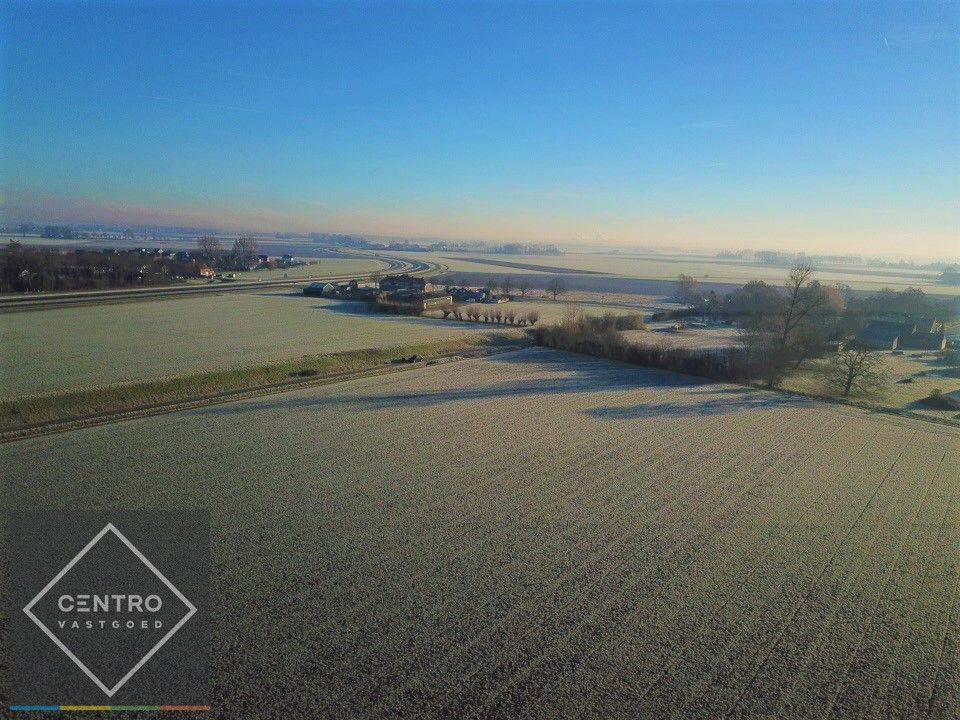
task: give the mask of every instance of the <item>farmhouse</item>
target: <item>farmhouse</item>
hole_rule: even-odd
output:
[[[857,334],[855,342],[859,346],[867,349],[878,350],[942,350],[946,348],[946,337],[940,322],[935,319],[921,318],[916,320],[905,321],[885,320],[871,320],[866,327]]]
[[[946,349],[947,340],[944,331],[932,331],[928,332],[920,331],[914,331],[908,335],[901,337],[901,349],[910,350],[930,350],[941,351]]]
[[[426,292],[432,289],[430,284],[423,277],[417,277],[406,274],[386,276],[380,281],[379,286],[380,290],[387,292]]]
[[[333,284],[326,282],[314,282],[303,289],[303,294],[307,296],[322,297],[328,297],[335,294],[336,288]]]
[[[452,299],[458,302],[481,302],[485,296],[485,294],[482,289],[477,289],[466,287],[450,287],[449,289]]]
[[[861,348],[873,350],[899,350],[903,330],[903,323],[891,321],[873,320],[856,335],[855,342]]]

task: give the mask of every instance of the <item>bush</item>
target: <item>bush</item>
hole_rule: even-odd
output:
[[[681,309],[658,311],[651,316],[652,321],[658,322],[673,319],[677,319],[697,316],[703,314],[702,310],[698,308],[683,308]]]
[[[923,404],[936,409],[951,410],[960,410],[960,398],[955,397],[948,394],[944,394],[940,389],[934,389],[928,396],[920,401]]]
[[[618,333],[616,317],[612,315],[596,318],[574,312],[565,316],[559,324],[539,327],[533,331],[534,340],[538,345],[617,360],[643,366],[659,368],[681,373],[731,381],[742,381],[749,376],[740,350],[732,349],[716,352],[699,352],[679,348],[669,349],[654,345],[642,345],[628,342]]]

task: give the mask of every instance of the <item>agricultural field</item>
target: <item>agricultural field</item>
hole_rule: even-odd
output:
[[[425,342],[479,333],[520,332],[500,325],[457,322],[436,317],[407,317],[370,312],[364,303],[305,297],[296,292],[267,291],[191,297],[153,301],[20,312],[0,315],[0,384],[6,397],[124,382],[170,377],[217,369],[235,368],[311,355]],[[559,320],[571,305],[542,300],[501,305],[522,314],[536,309],[545,323]],[[584,310],[592,313],[623,312],[623,308],[590,303]]]
[[[494,331],[494,326],[447,322],[436,319],[386,315],[369,312],[365,304],[304,297],[298,294],[269,291],[262,293],[239,293],[0,314],[0,342],[5,350],[0,355],[0,388],[9,396],[182,375],[209,370],[235,368],[310,355],[416,343]]]
[[[268,269],[236,272],[239,281],[274,280],[286,278],[295,279],[323,278],[348,275],[355,276],[362,276],[386,270],[389,265],[384,261],[376,259],[324,257],[319,259],[305,257],[304,260],[315,260],[316,264],[299,266],[288,268]]]
[[[672,281],[681,273],[691,275],[706,285],[742,285],[752,280],[763,280],[769,283],[781,284],[788,272],[787,268],[722,260],[700,256],[670,256],[585,253],[570,252],[560,256],[513,255],[444,252],[438,253],[396,252],[397,257],[426,260],[442,264],[449,272],[468,273],[496,278],[509,274],[551,277],[551,273],[534,270],[531,266],[545,266],[573,271],[608,274],[609,278],[595,277],[581,277],[583,289],[604,289],[610,292],[663,292],[652,285],[648,291],[638,284],[634,290],[626,283],[612,283],[614,278],[656,281]],[[885,287],[898,291],[914,286],[930,293],[944,295],[960,295],[960,287],[944,285],[937,282],[938,273],[932,271],[865,267],[859,268],[818,268],[817,277],[823,283],[845,283],[858,290],[875,291]],[[575,285],[571,278],[564,277],[569,286]]]
[[[716,350],[739,346],[740,340],[737,328],[730,326],[686,327],[676,330],[677,321],[650,322],[646,330],[634,330],[621,332],[624,339],[640,344],[659,345],[668,348],[681,348],[691,350]]]
[[[13,507],[142,508],[189,506],[210,510],[213,538],[213,717],[304,715],[313,717],[956,718],[960,713],[960,433],[952,428],[542,349],[521,351],[0,445],[6,480],[0,503],[0,525]]]

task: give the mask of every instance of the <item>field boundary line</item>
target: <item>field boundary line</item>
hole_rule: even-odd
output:
[[[194,409],[331,384],[367,377],[397,373],[427,367],[433,364],[467,361],[515,351],[523,348],[484,348],[478,351],[467,348],[436,355],[416,363],[380,364],[363,369],[340,372],[314,378],[295,378],[257,387],[223,391],[198,397],[150,404],[122,411],[97,413],[89,415],[38,423],[0,432],[0,444],[69,431]]]

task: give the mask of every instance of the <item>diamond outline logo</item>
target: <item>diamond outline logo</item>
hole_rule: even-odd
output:
[[[66,566],[23,608],[24,612],[87,676],[110,698],[146,664],[175,633],[197,612],[197,608],[150,562],[148,558],[125,537],[112,523],[108,522]],[[111,688],[106,685],[30,610],[57,582],[105,536],[108,532],[112,532],[152,572],[187,606],[188,612],[177,624],[172,627],[134,667]]]

